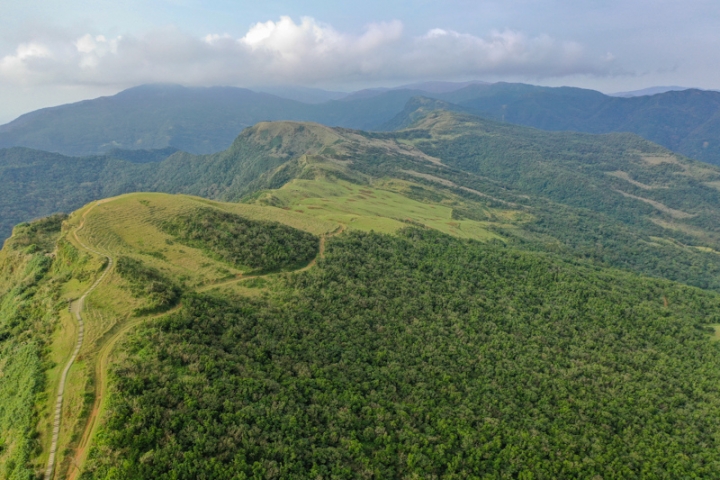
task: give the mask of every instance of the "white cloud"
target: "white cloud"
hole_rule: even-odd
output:
[[[118,37],[109,41],[102,35],[94,36],[87,34],[75,40],[74,44],[77,50],[81,55],[81,59],[79,65],[82,69],[92,68],[97,66],[100,58],[104,57],[107,53],[117,54],[118,43],[123,37]]]
[[[215,45],[223,41],[231,41],[234,39],[228,34],[226,33],[221,35],[219,34],[210,34],[206,35],[203,39],[207,44],[211,45]]]
[[[6,84],[126,86],[154,82],[171,82],[200,85],[305,84],[340,84],[346,82],[373,82],[401,79],[445,78],[491,75],[518,75],[536,78],[583,74],[605,75],[610,70],[611,57],[591,58],[578,43],[558,41],[546,35],[531,37],[512,30],[496,31],[482,37],[436,28],[419,37],[404,36],[402,23],[398,21],[369,24],[361,34],[355,35],[341,32],[310,17],[302,17],[298,23],[284,15],[279,20],[256,23],[241,37],[211,33],[202,38],[194,37],[172,27],[150,31],[143,35],[108,38],[102,35],[74,35],[51,45],[30,41],[19,46],[15,52],[0,59],[0,85]]]
[[[0,78],[7,78],[13,81],[24,81],[32,72],[34,60],[47,58],[51,57],[51,50],[41,43],[31,42],[20,44],[17,48],[15,54],[7,55],[0,60]]]
[[[547,77],[560,76],[581,73],[602,73],[600,65],[595,65],[586,57],[582,46],[574,42],[559,42],[546,35],[529,38],[522,33],[510,30],[494,31],[484,38],[441,29],[433,29],[415,41],[415,47],[408,57],[414,61],[407,63],[421,65],[431,65],[433,69],[439,69],[456,74],[484,74],[519,75]]]

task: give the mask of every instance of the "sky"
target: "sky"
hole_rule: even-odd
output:
[[[550,86],[571,85],[610,93],[666,84],[720,90],[720,10],[716,0],[440,0],[369,0],[355,1],[133,0],[0,0],[0,125],[35,109],[112,94],[136,85],[148,83],[174,83],[191,86],[231,85],[240,87],[294,85],[344,91],[433,80],[458,81],[476,80],[522,82]]]

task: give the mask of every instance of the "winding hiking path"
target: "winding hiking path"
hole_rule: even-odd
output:
[[[170,314],[180,309],[181,304],[170,310],[150,317],[142,317],[134,319],[125,324],[107,340],[99,350],[95,364],[96,393],[94,404],[83,431],[81,439],[76,449],[67,474],[67,480],[74,480],[82,470],[91,440],[97,428],[103,400],[106,396],[107,386],[107,373],[110,356],[116,344],[125,334],[140,324],[153,319]],[[66,367],[66,371],[63,375],[56,411],[55,428],[51,453],[51,459],[54,463],[54,455],[57,444],[57,435],[55,431],[59,432],[59,426],[62,402],[62,391],[64,387],[65,374],[72,364],[81,346],[84,327],[81,316],[85,297],[95,289],[110,270],[114,261],[109,255],[98,252],[84,244],[77,236],[77,232],[83,228],[86,216],[94,206],[85,212],[82,223],[74,233],[75,238],[80,245],[89,251],[108,259],[108,266],[91,288],[87,290],[81,299],[73,304],[73,311],[80,326],[79,340],[72,358]],[[320,236],[318,255],[308,265],[294,272],[306,271],[316,264],[318,258],[324,258],[326,238],[341,234],[345,229],[346,225],[340,225],[334,232]],[[253,278],[262,277],[267,275],[248,275],[215,284],[210,284],[202,287],[197,291],[204,291],[215,288]],[[53,466],[49,462],[45,480],[51,480]]]
[[[342,223],[337,229],[330,233],[321,235],[319,246],[318,255],[304,267],[290,272],[283,272],[286,273],[297,273],[306,271],[316,265],[318,258],[324,258],[325,250],[325,243],[327,238],[336,236],[344,232],[346,228]],[[244,275],[240,274],[234,278],[228,280],[224,280],[217,283],[210,283],[200,287],[197,292],[203,292],[214,289],[237,283],[254,278],[262,277],[266,277],[274,274],[258,274]]]
[[[81,314],[84,307],[85,299],[96,288],[109,272],[113,265],[113,259],[109,256],[90,248],[81,241],[77,234],[85,225],[86,215],[96,206],[94,205],[83,214],[81,224],[73,233],[75,240],[86,250],[102,257],[106,258],[108,262],[103,272],[83,295],[76,301],[71,304],[71,312],[75,317],[78,323],[78,335],[75,348],[61,375],[55,407],[52,438],[51,442],[50,453],[44,479],[47,480],[52,480],[55,467],[55,460],[57,449],[62,417],[62,408],[64,397],[64,392],[67,378],[69,371],[76,359],[83,344],[84,336],[84,323]]]
[[[95,433],[98,423],[97,423],[103,400],[106,396],[108,367],[110,355],[118,341],[128,332],[143,322],[174,313],[182,307],[178,305],[172,309],[150,317],[140,317],[132,320],[125,324],[106,341],[104,345],[100,348],[95,365],[96,393],[93,407],[89,416],[79,444],[76,449],[67,477],[68,480],[74,480],[81,471],[81,467],[86,459],[88,447],[91,439]]]

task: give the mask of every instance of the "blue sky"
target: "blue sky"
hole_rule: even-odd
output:
[[[154,1],[0,0],[0,124],[32,109],[113,93],[140,83],[169,82],[191,85],[233,85],[240,86],[294,84],[347,91],[372,86],[390,86],[424,80],[506,80],[548,85],[572,85],[612,92],[658,85],[678,85],[720,89],[720,9],[714,0],[619,0],[393,1],[234,1],[160,0]]]

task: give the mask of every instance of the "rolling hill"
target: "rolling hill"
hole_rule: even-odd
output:
[[[10,478],[28,478],[47,469],[53,478],[243,478],[334,477],[555,478],[716,477],[720,472],[715,453],[720,425],[720,348],[712,327],[720,324],[720,168],[683,157],[631,133],[593,134],[546,131],[479,118],[434,99],[417,98],[395,119],[398,131],[370,132],[303,122],[263,122],[244,130],[226,151],[208,155],[148,153],[144,162],[104,157],[76,158],[50,154],[28,174],[23,199],[32,204],[32,180],[51,188],[52,164],[67,175],[57,198],[83,185],[98,198],[72,212],[17,225],[0,253],[0,469]],[[17,171],[37,152],[11,149]],[[129,192],[133,189],[157,192],[129,193],[99,200],[106,191]],[[64,391],[58,410],[56,391]]]
[[[414,124],[398,132],[373,133],[294,122],[261,123],[244,131],[227,151],[207,156],[177,152],[160,162],[138,163],[116,160],[88,160],[53,157],[27,169],[21,160],[8,170],[9,178],[26,178],[25,183],[13,180],[16,190],[3,191],[0,200],[26,219],[78,207],[90,199],[134,191],[153,191],[196,195],[223,201],[260,200],[263,190],[288,188],[291,184],[328,175],[363,185],[384,179],[396,179],[436,191],[440,188],[461,204],[453,210],[454,220],[496,218],[462,205],[466,200],[495,208],[510,205],[511,217],[524,219],[508,230],[504,223],[492,227],[514,241],[554,247],[582,257],[591,257],[608,264],[712,288],[720,287],[719,239],[720,169],[684,158],[631,134],[594,135],[563,132],[549,132],[490,121],[459,112],[435,111],[429,106],[424,102],[397,122]],[[686,266],[701,268],[701,273],[688,276]],[[64,177],[53,173],[60,168]]]
[[[437,97],[448,102],[456,103],[474,114],[493,119],[548,130],[561,130],[593,133],[632,132],[681,154],[709,163],[720,164],[720,92],[691,89],[628,98],[612,97],[594,91],[568,87],[556,88],[539,87],[528,85],[499,83],[487,86],[473,86]]]
[[[305,199],[301,208],[218,203],[198,198],[160,194],[131,194],[91,204],[70,216],[19,226],[0,254],[3,294],[0,396],[3,443],[0,464],[8,476],[33,476],[47,465],[59,373],[74,342],[76,329],[66,305],[102,278],[79,311],[85,328],[79,356],[66,380],[53,478],[143,478],[263,475],[278,478],[307,474],[353,478],[367,473],[386,478],[431,474],[455,478],[496,474],[550,477],[666,475],[714,476],[720,467],[712,456],[720,410],[720,348],[706,326],[720,320],[720,294],[511,246],[486,233],[489,223],[470,220],[450,222],[451,236],[434,230],[431,220],[442,221],[442,202],[415,201],[381,185],[351,189],[352,182],[324,178],[338,190],[315,200],[296,185],[278,196]],[[382,208],[409,216],[383,226]],[[486,214],[508,215],[507,209],[485,209]],[[459,239],[459,231],[485,242]],[[227,238],[228,229],[244,233]]]

